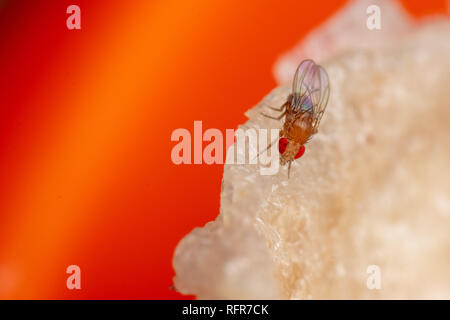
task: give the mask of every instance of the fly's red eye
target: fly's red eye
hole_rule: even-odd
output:
[[[288,140],[285,138],[280,138],[279,141],[279,150],[280,154],[283,154],[286,150],[288,144]]]
[[[298,159],[299,158],[304,154],[305,150],[305,146],[303,145],[301,145],[301,146],[297,154],[296,153],[295,159]]]

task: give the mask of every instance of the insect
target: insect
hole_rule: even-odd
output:
[[[279,140],[280,164],[283,165],[288,164],[288,178],[292,161],[301,157],[305,151],[305,145],[312,137],[318,131],[318,127],[326,107],[330,93],[328,76],[325,70],[313,61],[308,59],[301,62],[294,75],[292,91],[287,100],[280,108],[268,107],[271,109],[282,113],[277,117],[273,117],[262,113],[263,116],[273,119],[278,120],[285,117]]]

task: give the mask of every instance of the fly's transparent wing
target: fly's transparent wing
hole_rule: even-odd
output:
[[[315,64],[313,60],[304,60],[298,67],[294,76],[292,98],[291,104],[294,111],[299,112],[311,112],[313,116],[313,126],[315,130],[319,124],[327,104],[330,92],[328,76],[325,70],[319,65]]]
[[[292,98],[291,105],[294,110],[298,112],[302,111],[306,111],[312,107],[312,102],[309,97],[311,88],[308,84],[312,82],[312,77],[314,73],[315,65],[314,61],[309,59],[301,62],[296,71],[293,81]]]
[[[330,93],[329,83],[328,76],[325,70],[321,66],[317,66],[317,69],[315,79],[316,82],[314,86],[316,88],[312,94],[313,114],[313,127],[314,131],[316,131],[324,112],[327,105]]]

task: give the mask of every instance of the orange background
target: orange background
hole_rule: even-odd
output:
[[[120,1],[92,0],[24,1],[0,1],[0,298],[78,299],[83,298],[169,299],[187,298],[169,290],[174,274],[171,263],[174,249],[179,240],[196,226],[201,226],[218,215],[222,165],[174,165],[170,159],[171,149],[176,143],[169,140],[175,128],[185,128],[193,132],[193,120],[203,120],[203,130],[235,128],[246,120],[243,113],[256,103],[276,85],[271,72],[274,61],[283,52],[291,48],[310,30],[332,15],[346,1],[210,1],[149,0]],[[406,8],[416,16],[446,11],[446,0],[403,1]],[[82,274],[82,290],[66,289],[66,267],[72,264],[80,265]],[[81,6],[82,29],[70,31],[66,27],[66,7],[72,4]]]

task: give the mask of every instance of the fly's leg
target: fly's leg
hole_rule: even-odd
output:
[[[265,117],[276,120],[280,120],[286,113],[286,111],[284,111],[281,115],[277,117],[273,117],[265,114],[263,113],[259,113]]]
[[[279,117],[274,117],[267,115],[263,113],[260,113],[264,116],[268,118],[274,119],[275,120],[279,120],[286,114],[286,110],[287,102],[280,107],[281,108],[276,108],[271,106],[267,106],[267,108],[274,110],[274,111],[283,112]]]
[[[274,111],[278,111],[280,112],[285,110],[287,103],[288,102],[284,103],[280,108],[273,107],[271,106],[267,106],[268,108],[274,110]]]
[[[281,106],[283,107],[278,108],[270,106],[268,106],[266,107],[272,110],[277,111],[279,112],[284,111],[285,107],[285,105]]]
[[[258,153],[257,157],[260,158],[258,157],[262,154],[261,153],[265,152],[270,149],[273,144],[276,143],[277,139],[278,141],[278,138],[276,139],[269,144],[266,148]]]
[[[290,176],[290,172],[291,166],[292,161],[289,161],[288,168],[288,180]]]

